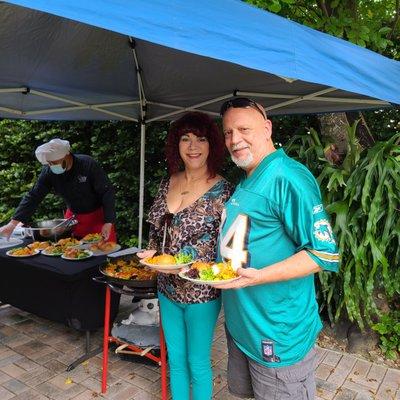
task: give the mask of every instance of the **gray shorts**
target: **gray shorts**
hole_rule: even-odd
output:
[[[245,398],[254,398],[258,400],[314,400],[316,390],[315,383],[315,367],[316,353],[313,348],[301,361],[293,365],[279,368],[270,368],[256,362],[245,355],[236,345],[225,327],[229,354],[228,361],[228,388],[230,393],[236,397]]]

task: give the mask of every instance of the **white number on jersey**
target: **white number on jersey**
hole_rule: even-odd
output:
[[[248,253],[247,249],[248,233],[249,224],[248,223],[248,216],[239,214],[229,228],[225,236],[221,238],[220,247],[221,256],[225,259],[230,259],[232,263],[232,268],[235,270],[240,267],[246,267],[248,264]]]

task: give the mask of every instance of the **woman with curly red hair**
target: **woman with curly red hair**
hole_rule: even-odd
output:
[[[232,186],[218,174],[224,158],[224,140],[215,123],[208,115],[200,112],[189,112],[172,124],[167,138],[166,155],[170,177],[161,182],[158,193],[150,210],[148,219],[150,230],[149,250],[138,254],[142,257],[148,257],[161,250],[163,240],[165,244],[164,253],[175,254],[181,252],[191,254],[195,260],[212,261],[216,259],[216,245],[221,216],[224,204],[232,193]],[[177,274],[160,271],[158,278],[158,292],[162,321],[167,345],[170,374],[171,391],[173,400],[211,400],[212,394],[211,348],[214,330],[220,308],[220,292],[210,286],[195,284],[182,279]],[[165,242],[164,233],[164,226],[168,234]]]

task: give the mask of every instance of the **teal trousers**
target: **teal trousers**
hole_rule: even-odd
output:
[[[213,386],[211,364],[211,350],[214,331],[215,326],[221,306],[220,299],[198,304],[188,304],[172,301],[158,292],[161,317],[167,347],[172,400],[210,400],[212,396],[212,390]]]

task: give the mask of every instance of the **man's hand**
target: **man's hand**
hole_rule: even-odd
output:
[[[221,283],[217,285],[212,285],[218,289],[235,289],[244,287],[257,285],[262,283],[260,274],[260,270],[252,268],[238,268],[237,273],[240,277],[239,279],[225,284]]]
[[[111,233],[112,225],[111,223],[105,223],[102,228],[101,233],[104,241],[107,241],[109,238]]]
[[[267,283],[271,283],[304,277],[321,271],[321,267],[311,258],[305,250],[301,250],[301,251],[279,262],[260,269],[248,268],[240,268],[236,271],[240,277],[239,279],[230,283],[214,285],[216,288],[223,289],[228,289],[239,288]]]
[[[4,236],[9,240],[11,235],[13,232],[16,226],[18,225],[19,221],[13,220],[12,219],[9,223],[1,227],[0,228],[0,236]]]

